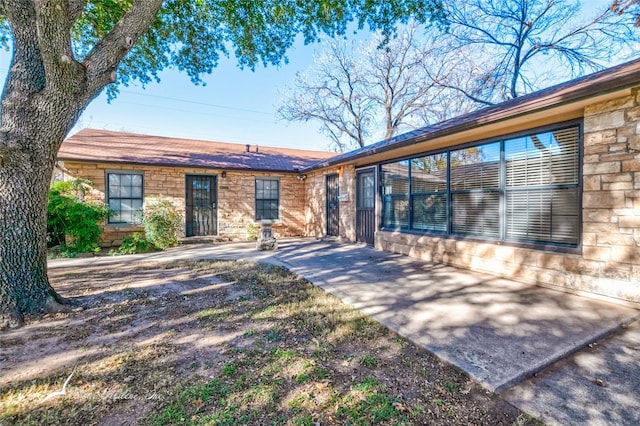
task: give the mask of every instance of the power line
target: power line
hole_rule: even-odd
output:
[[[128,90],[122,90],[122,92],[138,96],[149,97],[158,99],[162,99],[191,104],[200,105],[228,110],[232,110],[272,116],[272,113],[267,112],[248,109],[244,108],[234,107],[191,100],[159,95],[156,95],[145,93],[136,92]]]
[[[212,113],[178,108],[161,105],[156,105],[141,103],[133,102],[124,100],[120,102],[122,104],[145,107],[148,108],[154,108],[159,109],[163,111],[173,111],[185,113],[190,114],[195,114],[202,115],[211,117]],[[227,118],[237,120],[246,120],[240,116],[217,114],[216,117],[221,118]],[[273,121],[266,120],[260,119],[252,119],[252,122],[256,122],[263,123],[273,124]]]

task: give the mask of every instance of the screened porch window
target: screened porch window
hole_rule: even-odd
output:
[[[107,201],[112,214],[107,223],[118,224],[132,224],[139,223],[143,204],[143,174],[133,172],[107,172]]]
[[[404,230],[485,238],[496,240],[576,247],[579,243],[580,213],[580,163],[579,159],[580,127],[576,124],[551,130],[535,131],[516,137],[454,149],[381,165],[382,187],[382,227],[386,229]]]

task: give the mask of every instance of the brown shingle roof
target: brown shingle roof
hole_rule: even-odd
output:
[[[245,145],[165,137],[92,129],[84,129],[64,141],[58,153],[59,160],[141,164],[160,166],[178,166],[292,172],[305,168],[319,161],[333,157],[337,153],[259,146],[256,153],[256,145],[251,145],[249,153]]]

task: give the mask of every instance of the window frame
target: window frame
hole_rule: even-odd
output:
[[[105,170],[105,198],[107,207],[110,209],[111,201],[115,199],[124,200],[140,200],[141,206],[140,211],[141,213],[144,205],[145,185],[145,175],[144,171],[138,170],[133,170],[120,169],[116,170]],[[113,174],[118,175],[134,175],[141,176],[142,181],[141,184],[141,193],[140,197],[115,197],[111,196],[109,176]],[[140,225],[140,221],[135,220],[132,216],[132,221],[114,221],[111,214],[107,220],[107,225],[120,226],[136,226]]]
[[[582,245],[582,198],[583,190],[582,175],[583,153],[583,119],[576,119],[524,130],[487,139],[478,140],[437,150],[423,152],[409,156],[400,157],[378,164],[378,172],[381,178],[381,183],[379,187],[379,194],[381,202],[379,230],[421,235],[431,235],[435,237],[445,237],[456,240],[472,240],[552,251],[575,253],[580,252]],[[507,196],[521,190],[507,187],[505,149],[505,143],[512,139],[550,132],[556,132],[568,129],[577,127],[576,172],[577,183],[539,186],[533,189],[543,188],[551,192],[560,189],[570,188],[575,190],[576,197],[575,210],[575,242],[568,243],[557,241],[540,241],[524,238],[511,238],[507,236],[508,211]],[[385,198],[383,184],[383,165],[406,161],[411,164],[412,160],[428,156],[446,154],[447,160],[447,167],[446,171],[447,181],[446,198],[447,202],[446,223],[446,231],[433,231],[415,228],[413,224],[414,219],[413,206],[413,196],[417,194],[413,192],[412,183],[411,167],[409,167],[407,178],[409,182],[408,195],[408,227],[393,227],[385,226],[384,215],[385,207]],[[499,187],[491,190],[499,194],[497,210],[499,214],[498,235],[494,237],[485,235],[457,233],[452,229],[454,203],[452,195],[477,192],[477,190],[452,190],[451,175],[451,155],[453,151],[499,142],[500,155],[499,164]]]
[[[280,186],[280,177],[256,177],[254,183],[254,191],[255,217],[256,221],[276,221],[280,220],[280,199],[281,195]],[[270,181],[276,183],[277,198],[258,198],[258,181]],[[259,201],[269,201],[273,202],[275,200],[276,205],[275,212],[275,217],[264,217],[265,210],[264,205],[261,209],[258,207]],[[269,208],[268,211],[273,213],[274,209],[273,208]],[[262,211],[262,217],[258,214]],[[270,192],[273,190],[269,190]]]
[[[401,159],[396,161],[384,163],[380,165],[379,174],[381,181],[380,187],[381,213],[380,223],[383,230],[384,224],[393,222],[401,224],[390,229],[407,231],[411,229],[411,203],[410,182],[411,176],[409,171],[411,166],[411,159]],[[384,165],[405,162],[407,163],[401,166],[407,168],[407,175],[402,180],[407,182],[401,182],[400,185],[406,185],[406,191],[396,191],[393,184],[400,181],[398,178],[387,181],[385,177],[388,172],[383,169]],[[396,214],[397,210],[394,205],[397,203],[407,203],[406,219],[402,217],[402,212],[398,215]],[[391,209],[387,210],[387,200],[392,200],[393,204]],[[384,213],[393,212],[392,217],[388,218]],[[391,185],[387,193],[387,184]],[[406,226],[401,225],[406,222]]]
[[[450,183],[449,174],[449,153],[445,152],[430,153],[413,157],[410,161],[410,170],[411,168],[409,198],[410,206],[409,229],[419,232],[442,234],[449,232],[449,220],[448,222],[450,204],[448,195]],[[423,177],[432,176],[432,180],[423,184],[421,188],[416,188],[415,182],[418,180],[418,176],[414,177],[414,170],[420,169],[413,164],[418,164],[422,161],[426,170],[427,159],[432,164],[436,166],[435,170],[428,173],[423,173]],[[428,215],[436,219],[444,213],[444,225],[443,229],[438,229],[437,225],[442,223],[436,221],[430,229],[426,226],[428,222],[421,220],[417,220],[417,215],[421,213],[421,219]],[[444,174],[444,185],[437,183],[438,175]],[[438,166],[438,156],[440,156],[440,161],[444,160],[444,170]],[[443,202],[444,204],[443,209],[438,209],[437,204]],[[419,202],[423,203],[423,209],[416,208]]]
[[[547,164],[549,171],[561,166],[560,170],[555,170],[559,173],[570,170],[573,175],[571,181],[551,181],[544,183],[536,183],[526,180],[525,184],[518,184],[515,175],[518,171],[517,167],[508,168],[509,162],[518,160],[507,158],[507,144],[522,138],[518,136],[511,138],[504,138],[502,142],[503,146],[502,150],[505,158],[502,164],[504,177],[503,181],[504,195],[503,205],[504,209],[504,224],[503,231],[505,240],[512,241],[536,241],[535,238],[508,236],[510,225],[513,221],[513,216],[508,216],[509,210],[512,205],[509,202],[511,197],[524,195],[528,201],[529,196],[542,198],[546,196],[550,205],[550,210],[540,217],[543,223],[547,218],[549,230],[554,234],[556,239],[552,244],[563,244],[559,240],[562,232],[553,233],[554,220],[562,216],[575,218],[575,227],[577,243],[566,243],[571,246],[579,246],[581,242],[582,211],[581,207],[582,189],[582,125],[573,126],[555,127],[545,131],[548,133],[557,132],[561,135],[554,135],[554,141],[561,143],[563,132],[577,127],[577,142],[575,148],[575,168],[568,169],[565,165],[566,161],[561,160],[552,162],[537,160],[541,164]],[[562,206],[562,203],[553,203],[556,196],[563,193],[571,198],[575,198],[575,202],[569,204],[578,206],[578,211],[572,215],[552,213],[554,207]],[[532,164],[526,163],[526,169],[530,169],[535,172],[536,165],[534,160]],[[535,234],[534,226],[527,228],[527,234]],[[527,135],[545,133],[541,131],[536,132],[527,132]],[[540,168],[540,180],[545,172]],[[529,215],[531,206],[527,206],[527,218]],[[541,239],[538,243],[543,244],[548,242]],[[526,155],[525,160],[531,160]],[[532,137],[531,142],[536,144]],[[551,160],[561,157],[552,157]],[[512,233],[517,233],[511,228]],[[512,184],[508,183],[511,178]],[[536,138],[537,142],[542,142]],[[549,176],[554,176],[550,172]]]
[[[494,141],[485,141],[458,148],[452,148],[447,151],[448,157],[448,197],[449,205],[448,228],[450,234],[457,235],[464,237],[472,237],[492,239],[500,238],[502,234],[501,229],[501,201],[503,192],[501,171],[502,151],[502,145],[500,141],[492,140]],[[490,217],[494,218],[496,212],[498,217],[497,229],[493,236],[489,230],[496,224],[483,222],[478,227],[482,230],[474,232],[475,227],[468,227],[466,224],[460,225],[460,229],[457,229],[454,219],[456,215],[456,209],[463,203],[456,203],[453,198],[465,198],[472,200],[484,202],[486,198],[491,198],[497,196],[498,201],[495,207],[497,211]],[[492,145],[499,150],[497,159],[488,162],[484,161],[477,163],[463,164],[458,167],[452,168],[452,153],[476,147],[488,147]],[[481,187],[467,187],[467,180],[468,174],[464,172],[464,183],[463,187],[456,187],[452,184],[454,171],[456,170],[479,165],[481,171],[479,180],[475,175],[471,175],[472,183]],[[495,181],[494,185],[487,186],[482,176],[486,175],[484,166],[493,164],[495,169],[497,161],[497,169],[489,174],[494,176],[490,179]],[[485,221],[486,217],[480,217],[480,221]],[[478,216],[471,215],[471,216],[478,220]],[[465,230],[465,228],[471,228],[471,231]]]

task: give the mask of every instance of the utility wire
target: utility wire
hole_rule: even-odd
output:
[[[151,98],[162,99],[191,104],[200,105],[228,110],[232,110],[252,113],[272,116],[272,113],[244,108],[234,107],[191,100],[159,95],[155,95],[147,93],[143,93],[127,90],[122,90],[123,93],[139,96],[149,97]]]
[[[124,100],[120,102],[123,104],[160,109],[164,111],[168,110],[172,111],[203,115],[207,116],[211,116],[212,113],[209,112],[190,110],[160,105],[156,105],[141,103],[133,102]],[[230,115],[222,115],[218,114],[215,116],[226,118],[238,120],[245,120],[243,117]],[[271,121],[262,119],[252,119],[252,122],[257,122],[262,123],[273,124],[275,121]]]

